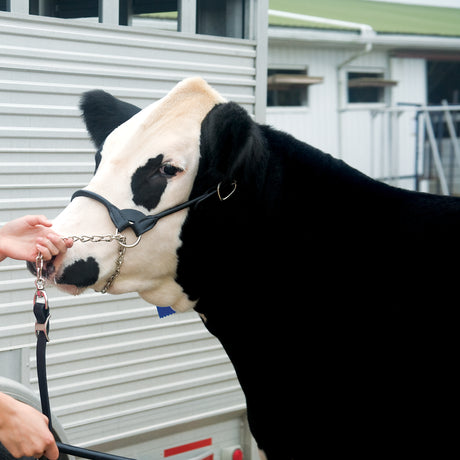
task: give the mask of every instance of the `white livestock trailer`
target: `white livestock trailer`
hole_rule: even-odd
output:
[[[211,8],[208,2],[186,1],[113,1],[15,0],[0,2],[0,225],[25,214],[44,214],[53,219],[66,204],[73,192],[87,184],[94,169],[94,149],[87,135],[77,107],[81,93],[96,88],[103,89],[122,99],[142,107],[162,97],[179,81],[188,76],[200,75],[226,97],[237,102],[262,121],[265,108],[267,0],[223,1],[218,8]],[[208,333],[195,312],[159,318],[155,307],[146,303],[135,294],[112,296],[89,292],[74,298],[47,286],[51,309],[51,342],[48,346],[48,377],[55,430],[60,437],[76,445],[142,459],[231,459],[235,445],[242,448],[245,459],[256,458],[257,453],[246,423],[244,398],[232,366],[219,342]],[[32,307],[34,281],[22,262],[7,260],[0,265],[0,390],[37,405],[37,386]],[[135,13],[160,12],[167,10],[178,11],[177,30],[159,30],[152,27],[133,27],[131,19]],[[92,21],[78,16],[96,16]]]

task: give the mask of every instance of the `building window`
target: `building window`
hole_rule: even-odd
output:
[[[444,99],[450,104],[460,104],[460,61],[437,61],[429,60],[427,61],[428,103],[430,104],[437,105],[441,104]]]
[[[105,22],[103,15],[104,8],[101,6],[104,4],[106,13],[114,11],[113,0],[84,0],[75,1],[73,0],[30,0],[30,14],[37,15],[61,18],[90,18],[96,22]],[[112,23],[123,25],[131,25],[133,17],[141,23],[145,19],[150,20],[155,25],[165,19],[177,23],[178,0],[118,0],[118,15]]]
[[[385,103],[385,88],[395,86],[398,82],[391,80],[385,79],[383,73],[367,72],[348,72],[347,77],[348,85],[348,103]]]
[[[30,0],[29,5],[29,10],[30,14],[44,16],[68,19],[72,18],[95,18],[96,22],[99,17],[99,0],[83,0],[79,1],[67,0]]]
[[[120,25],[146,26],[150,26],[157,29],[178,30],[178,0],[130,0],[120,0]]]
[[[196,33],[202,34],[238,38],[244,38],[248,35],[247,26],[248,9],[249,5],[245,0],[197,0]]]
[[[313,84],[320,83],[324,80],[322,77],[312,77],[308,75],[306,70],[280,69],[268,69],[267,92],[267,107],[300,107],[308,105],[308,87]]]
[[[0,0],[0,11],[9,11],[9,8],[7,4],[8,3],[7,0]]]
[[[174,30],[194,34],[202,34],[243,39],[252,37],[254,33],[251,23],[252,15],[252,0],[102,0],[28,0],[28,14],[68,19],[66,18],[79,18],[89,22],[97,22],[112,26],[117,25],[151,27],[157,29]],[[9,11],[12,0],[0,0],[0,10]]]

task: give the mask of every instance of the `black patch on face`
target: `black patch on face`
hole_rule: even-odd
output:
[[[86,260],[80,259],[65,268],[62,276],[55,281],[59,284],[73,285],[79,288],[83,288],[88,287],[96,283],[99,277],[99,265],[93,257],[88,257]]]
[[[149,159],[146,165],[138,168],[132,177],[131,183],[131,187],[133,195],[133,200],[136,205],[145,207],[149,211],[156,208],[167,185],[167,177],[161,171],[162,162],[164,157],[161,153],[157,157]]]

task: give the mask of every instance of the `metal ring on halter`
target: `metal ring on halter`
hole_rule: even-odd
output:
[[[220,190],[220,188],[222,184],[222,182],[220,182],[217,186],[217,193],[218,197],[221,202],[227,200],[235,192],[237,187],[237,183],[236,181],[232,181],[232,183],[230,184],[233,188],[226,196],[222,196]]]
[[[139,235],[137,239],[134,243],[130,244],[127,244],[117,239],[117,243],[121,246],[127,248],[133,248],[138,245],[141,239],[142,235]],[[119,229],[116,229],[115,236],[116,237],[117,235],[121,235],[118,230]]]

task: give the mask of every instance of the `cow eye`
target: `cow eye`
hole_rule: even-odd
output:
[[[182,169],[171,164],[167,163],[166,163],[162,165],[161,166],[159,170],[161,175],[162,175],[166,177],[173,177],[178,173],[183,171]]]

